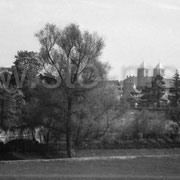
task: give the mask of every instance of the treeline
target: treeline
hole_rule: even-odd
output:
[[[118,105],[117,93],[112,85],[107,83],[106,79],[109,68],[109,65],[100,61],[99,57],[105,44],[103,40],[98,34],[92,34],[87,31],[81,31],[78,25],[71,24],[62,29],[48,23],[44,28],[39,31],[36,36],[40,44],[40,52],[19,51],[15,57],[14,65],[11,72],[7,71],[1,73],[0,102],[0,128],[4,131],[17,131],[21,137],[26,132],[30,133],[32,138],[36,140],[37,130],[42,139],[41,140],[46,143],[53,142],[55,143],[65,138],[66,144],[67,156],[71,157],[72,142],[75,146],[79,146],[83,141],[97,139],[104,136],[113,122],[121,113],[117,107]]]

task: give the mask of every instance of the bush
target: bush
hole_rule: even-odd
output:
[[[5,143],[5,148],[6,152],[31,152],[35,151],[36,147],[38,143],[38,142],[32,140],[22,139],[16,139],[9,141],[6,145]]]
[[[178,133],[179,129],[178,124],[172,121],[168,120],[166,120],[165,115],[164,113],[157,111],[156,112],[144,110],[139,112],[138,111],[133,113],[134,114],[130,116],[128,115],[125,116],[124,123],[121,124],[121,126],[118,126],[119,132],[117,136],[117,139],[124,140],[138,140],[144,138],[149,138],[154,139],[161,138],[165,136],[167,136],[171,138],[174,138],[178,136]]]
[[[171,121],[167,121],[165,124],[164,131],[163,133],[165,133],[163,134],[173,139],[177,137],[178,136],[179,128],[178,124],[175,122]]]

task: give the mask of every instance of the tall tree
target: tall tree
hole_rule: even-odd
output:
[[[165,93],[165,89],[164,85],[165,83],[162,76],[160,75],[158,75],[153,79],[152,84],[152,90],[154,95],[154,99],[156,104],[159,109],[161,105],[160,102],[161,98],[164,94]]]
[[[56,27],[56,26],[51,24],[47,24],[43,29],[39,31],[36,35],[39,40],[41,47],[40,57],[43,64],[46,70],[53,70],[55,74],[61,82],[61,89],[64,93],[66,112],[66,143],[67,155],[70,159],[71,155],[71,147],[72,113],[72,106],[74,102],[74,98],[79,95],[86,91],[90,88],[95,86],[100,77],[104,76],[106,72],[105,65],[98,60],[98,57],[101,55],[104,44],[103,39],[96,34],[91,34],[86,31],[82,32],[77,25],[71,24],[61,30]]]
[[[173,107],[177,107],[177,102],[180,97],[180,78],[178,70],[176,70],[176,73],[174,75],[172,80],[172,84],[169,91],[170,94],[169,95],[170,105]]]
[[[37,74],[40,72],[42,66],[41,65],[39,60],[38,53],[25,51],[18,51],[16,57],[15,55],[15,60],[14,64],[12,80],[19,88],[20,85],[20,88],[27,86],[29,87],[33,85],[33,83],[35,84]]]
[[[142,102],[143,106],[149,107],[153,107],[155,104],[157,108],[160,108],[161,104],[160,105],[161,98],[164,94],[165,93],[165,89],[164,85],[165,83],[162,76],[158,75],[152,79],[152,86],[149,88],[146,87],[143,91],[143,95],[140,99],[140,105]]]

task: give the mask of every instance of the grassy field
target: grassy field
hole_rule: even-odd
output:
[[[109,179],[107,180],[116,179],[138,179],[145,179],[149,180],[154,179],[168,180],[175,179],[180,179],[180,157],[160,157],[142,157],[131,159],[110,159],[112,158],[93,160],[83,159],[65,160],[58,160],[42,161],[44,160],[36,161],[28,161],[0,162],[0,180],[52,180],[65,180],[69,179],[76,180],[76,179],[80,180],[89,179],[93,180],[97,179]]]
[[[76,152],[76,157],[92,157],[96,156],[100,157],[105,156],[136,156],[153,155],[180,155],[180,148],[172,148],[168,149],[102,149],[104,150],[100,149],[84,150],[80,150]]]

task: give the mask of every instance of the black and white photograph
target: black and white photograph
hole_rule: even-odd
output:
[[[180,180],[180,0],[0,0],[0,180]]]

